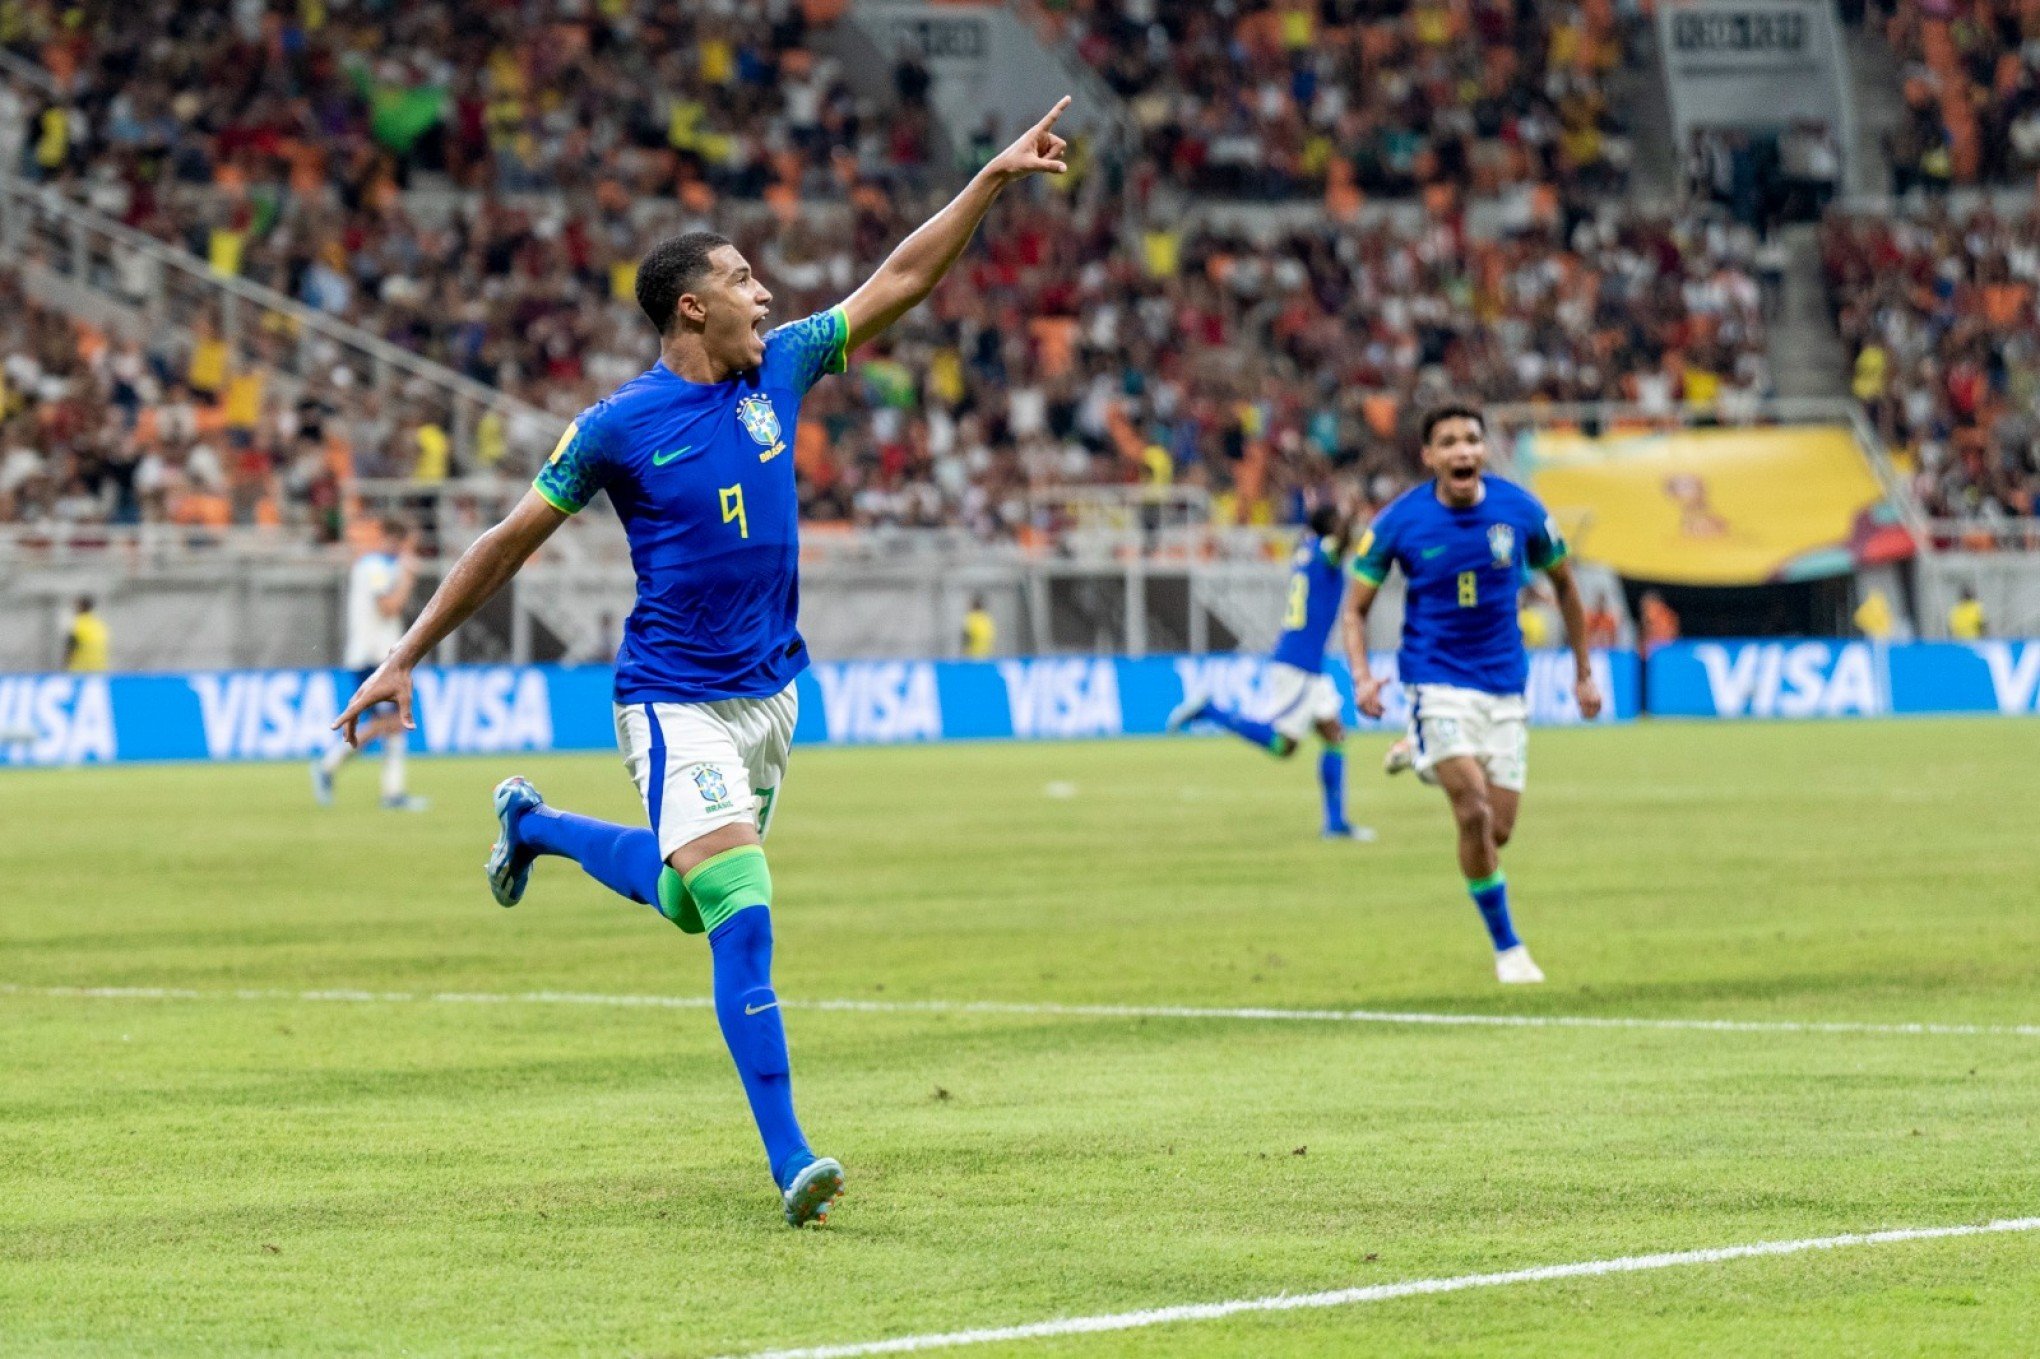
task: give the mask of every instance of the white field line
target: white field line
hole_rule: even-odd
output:
[[[1086,1018],[1378,1024],[1411,1026],[1647,1030],[1750,1033],[2040,1037],[2040,1024],[2003,1024],[1705,1019],[1622,1016],[1523,1015],[1372,1010],[933,1000],[784,999],[784,1008],[827,1012],[1033,1016]],[[126,1000],[214,1000],[415,1004],[540,1005],[683,1009],[713,1008],[711,997],[540,991],[501,993],[223,988],[34,986],[0,983],[0,996]]]
[[[1450,1276],[1302,1294],[1290,1294],[1174,1306],[1141,1311],[1064,1318],[1007,1327],[905,1336],[884,1340],[754,1352],[745,1359],[843,1359],[1147,1328],[1188,1322],[1209,1321],[1242,1314],[1342,1307],[1416,1296],[1565,1279],[1642,1272],[1818,1251],[2039,1230],[2040,1216],[1979,1224],[1890,1230],[1551,1265],[1506,1272]]]

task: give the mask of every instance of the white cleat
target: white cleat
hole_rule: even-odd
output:
[[[1385,774],[1392,776],[1408,770],[1414,766],[1413,745],[1411,737],[1405,736],[1400,738],[1389,747],[1383,758],[1383,769]]]
[[[1531,957],[1525,945],[1519,943],[1511,948],[1497,952],[1495,956],[1496,973],[1498,981],[1504,984],[1536,984],[1545,982],[1545,975]]]
[[[1170,713],[1165,722],[1165,731],[1172,733],[1179,731],[1203,715],[1209,701],[1203,694],[1194,692],[1187,695]]]

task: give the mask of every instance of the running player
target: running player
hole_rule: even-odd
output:
[[[1260,714],[1245,716],[1196,693],[1188,696],[1169,716],[1167,726],[1172,731],[1198,720],[1209,721],[1282,758],[1291,757],[1307,734],[1315,730],[1322,744],[1319,762],[1324,838],[1373,841],[1373,830],[1348,823],[1344,802],[1344,738],[1341,699],[1331,679],[1323,673],[1327,640],[1339,616],[1351,530],[1350,518],[1334,505],[1321,505],[1313,511],[1294,555],[1282,632],[1267,661],[1270,677]]]
[[[1522,487],[1487,473],[1485,416],[1472,406],[1453,404],[1428,412],[1422,424],[1423,462],[1434,478],[1387,505],[1364,536],[1351,570],[1356,578],[1345,608],[1345,638],[1360,712],[1381,717],[1383,680],[1369,670],[1365,639],[1367,615],[1392,565],[1401,567],[1407,582],[1398,676],[1410,694],[1412,759],[1420,778],[1444,789],[1458,825],[1458,862],[1495,948],[1497,977],[1504,983],[1541,983],[1543,975],[1513,928],[1498,853],[1513,835],[1527,772],[1527,654],[1516,615],[1524,567],[1549,575],[1575,660],[1577,701],[1583,717],[1597,717],[1603,701],[1591,671],[1582,603],[1561,535],[1541,504]]]
[[[412,667],[498,589],[555,530],[600,491],[608,492],[628,535],[638,592],[616,663],[615,716],[622,756],[646,806],[651,829],[606,823],[552,809],[523,778],[507,778],[494,793],[500,832],[486,865],[492,892],[504,907],[519,902],[537,856],[565,856],[623,897],[651,906],[685,931],[708,934],[718,1024],[738,1070],[790,1225],[822,1220],[844,1183],[842,1166],[811,1151],[794,1114],[786,1036],[772,980],[771,880],[762,846],[784,774],[796,716],[794,680],[809,659],[796,625],[798,545],[793,436],[802,397],[822,375],[845,371],[847,351],[880,335],[935,288],[1005,187],[1034,173],[1064,174],[1066,142],[1052,131],[1067,97],[978,173],[955,199],[904,240],[865,285],[832,309],[763,334],[771,296],[734,245],[710,232],[692,232],[657,245],[639,266],[635,296],[660,337],[660,362],[575,419],[521,504],[465,553],[387,660],[353,697],[337,724],[352,736],[363,711],[393,700],[409,725]]]
[[[410,525],[390,517],[380,522],[378,546],[359,557],[349,571],[345,602],[345,634],[342,660],[358,687],[387,656],[403,632],[403,612],[412,595],[416,574]],[[385,810],[426,811],[426,800],[409,795],[406,786],[406,734],[395,709],[387,705],[378,708],[358,737],[361,744],[378,739],[384,743],[380,801]],[[355,752],[356,744],[336,736],[311,767],[314,800],[323,807],[332,805],[335,774]]]

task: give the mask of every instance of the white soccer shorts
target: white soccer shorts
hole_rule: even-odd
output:
[[[1409,686],[1413,768],[1426,783],[1435,782],[1432,771],[1438,761],[1461,756],[1474,758],[1483,768],[1491,786],[1521,793],[1527,780],[1527,703],[1523,695],[1500,695],[1449,685],[1421,684]]]
[[[663,858],[711,831],[730,824],[753,823],[762,837],[767,832],[787,766],[797,715],[796,689],[791,683],[777,694],[761,698],[735,698],[702,703],[615,704],[617,738],[627,769],[643,800]]]
[[[1339,721],[1343,712],[1340,697],[1331,679],[1282,662],[1270,661],[1261,691],[1265,696],[1258,711],[1249,715],[1293,741],[1301,742],[1320,721]]]

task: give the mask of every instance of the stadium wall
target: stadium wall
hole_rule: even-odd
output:
[[[799,745],[901,744],[950,740],[1067,739],[1160,734],[1169,711],[1192,689],[1251,711],[1265,697],[1271,679],[1264,659],[1247,654],[1153,657],[1057,656],[982,662],[860,661],[819,663],[799,678]],[[1816,639],[1676,643],[1652,653],[1646,667],[1632,650],[1597,652],[1594,665],[1611,702],[1601,724],[1634,721],[1647,690],[1649,712],[1660,717],[1805,719],[1927,714],[2040,714],[2040,640],[1888,645]],[[320,751],[351,683],[348,673],[327,668],[104,675],[0,674],[0,766],[54,766],[121,762],[304,759]],[[610,666],[497,666],[434,667],[418,672],[412,749],[421,754],[613,750]],[[1554,650],[1534,656],[1529,691],[1533,723],[1546,726],[1580,724],[1570,689],[1570,657]],[[1327,665],[1347,699],[1346,721],[1358,730],[1400,728],[1408,717],[1402,691],[1391,684],[1383,720],[1360,719],[1351,707],[1347,668],[1334,657]],[[1382,652],[1373,664],[1393,678],[1396,658]]]
[[[800,677],[796,743],[849,745],[968,740],[1092,738],[1160,734],[1170,711],[1192,689],[1250,709],[1266,696],[1270,675],[1261,656],[1222,655],[1144,657],[1062,656],[977,662],[858,661],[819,663]],[[100,675],[42,674],[0,675],[0,766],[55,766],[120,762],[306,759],[327,747],[331,723],[352,687],[348,673],[327,668]],[[499,666],[428,668],[417,672],[411,749],[421,754],[614,750],[610,666]],[[1534,722],[1562,725],[1581,721],[1570,692],[1570,658],[1555,651],[1535,657],[1529,690]],[[1597,653],[1595,664],[1614,702],[1602,721],[1627,721],[1636,715],[1640,679],[1635,654]],[[1349,677],[1341,661],[1329,664],[1347,700],[1347,720],[1362,728],[1402,725],[1408,715],[1395,686],[1382,721],[1358,721],[1351,707]],[[1384,652],[1374,664],[1392,677],[1395,657]]]

